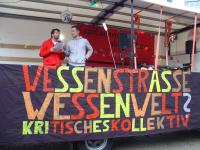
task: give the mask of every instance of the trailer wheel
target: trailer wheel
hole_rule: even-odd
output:
[[[113,143],[114,142],[110,139],[105,139],[101,140],[90,140],[82,141],[77,143],[77,149],[80,150],[111,150]]]

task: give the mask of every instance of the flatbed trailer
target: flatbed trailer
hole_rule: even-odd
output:
[[[123,69],[118,69],[94,67],[77,67],[71,68],[67,66],[55,67],[32,66],[26,65],[0,65],[0,84],[1,88],[0,97],[0,117],[3,121],[0,125],[0,145],[13,145],[60,142],[75,142],[79,141],[79,149],[89,150],[91,149],[106,150],[111,148],[112,143],[110,139],[122,137],[136,136],[157,134],[188,130],[198,129],[200,126],[199,96],[200,92],[199,83],[200,85],[199,73],[179,70],[164,70],[160,71],[156,70],[151,71],[147,70]]]
[[[0,65],[0,116],[1,120],[0,129],[0,145],[5,146],[44,143],[69,142],[78,142],[78,150],[111,150],[113,139],[124,137],[149,135],[189,130],[200,129],[200,105],[199,101],[200,91],[200,82],[199,78],[200,74],[195,72],[179,70],[157,70],[157,61],[155,70],[125,69],[118,69],[94,67],[77,67],[71,68],[67,66],[54,67],[50,67],[23,65]],[[159,42],[157,42],[156,55],[158,60],[159,46]],[[193,48],[192,63],[194,60],[194,50]],[[158,31],[158,40],[160,35]],[[192,43],[194,48],[195,42]],[[162,15],[162,7],[161,9],[161,17]],[[143,0],[147,2],[150,0]],[[163,3],[156,3],[161,5]]]

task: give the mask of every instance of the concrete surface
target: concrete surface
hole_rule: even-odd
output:
[[[128,138],[118,139],[113,148],[113,150],[200,150],[200,132],[194,131],[187,132],[189,131],[185,132],[171,133],[170,134],[160,135],[146,136],[142,137]]]
[[[149,136],[135,137],[124,138],[116,139],[112,150],[200,150],[200,130],[199,132],[195,131],[187,131],[185,132],[172,133],[168,134],[158,135]],[[4,148],[0,147],[0,150],[72,150],[72,145],[69,143],[51,143],[53,144],[49,144],[33,145],[32,146],[28,145],[19,147],[13,146],[15,147],[8,147]]]

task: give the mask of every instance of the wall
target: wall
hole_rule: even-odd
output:
[[[169,66],[176,67],[183,67],[181,66],[185,63],[190,63],[190,56],[189,54],[185,54],[185,42],[188,40],[192,40],[193,33],[193,29],[179,34],[176,36],[178,36],[177,40],[172,43],[171,44],[171,54],[169,58]],[[200,37],[200,33],[198,30],[197,35],[197,43],[196,48],[197,46],[197,52],[195,55],[195,62],[194,67],[192,71],[195,72],[200,72]],[[161,36],[160,42],[159,57],[159,61],[158,65],[163,66],[167,65],[166,64],[165,55],[164,41],[164,37],[162,36]],[[156,48],[157,40],[157,36],[155,36],[155,50]],[[200,30],[200,28],[197,29]]]
[[[186,54],[185,53],[185,42],[192,39],[192,36],[193,30],[189,30],[191,31],[188,31],[178,34],[178,36],[177,40],[173,43],[171,45],[171,54],[173,58],[173,60],[170,60],[170,65],[173,66],[180,66],[185,63],[190,63],[190,55]],[[200,41],[199,39],[200,35],[198,31],[197,37],[197,53],[195,55],[195,62],[194,66],[193,71],[198,72],[200,72],[200,53],[198,51],[200,51]]]
[[[70,37],[70,25],[57,23],[46,22],[36,21],[17,19],[12,19],[8,18],[0,17],[0,44],[3,43],[9,44],[36,45],[36,46],[41,45],[42,42],[46,39],[50,37],[50,32],[52,28],[57,28],[61,29],[61,34],[65,36],[63,41],[67,41]],[[25,48],[20,49],[0,48],[0,63],[16,64],[22,64],[26,63],[33,64],[41,64],[41,61],[39,60],[38,49],[23,49]],[[23,60],[23,62],[17,61],[9,61],[11,60],[4,61],[6,60],[4,59],[8,57],[17,57],[14,59],[19,60]],[[29,59],[20,59],[22,58],[31,58]]]
[[[46,22],[27,20],[19,19],[15,19],[0,17],[0,43],[14,44],[39,45],[46,39],[49,38],[50,34],[50,30],[53,28],[60,28],[62,33],[65,37],[65,41],[66,41],[71,38],[70,35],[70,25],[58,23]],[[31,64],[41,64],[41,60],[39,58],[38,53],[38,49],[16,49],[4,48],[0,48],[0,63],[15,64],[22,64],[26,63]],[[189,33],[190,32],[185,32],[178,35],[178,40],[171,45],[171,54],[174,55],[181,54],[185,52],[185,41],[189,38],[187,37]],[[189,62],[189,56],[187,55],[179,55],[173,57],[174,59],[169,61],[171,66],[178,66],[183,64]],[[165,56],[164,41],[163,35],[162,37],[161,35],[160,49],[159,56]],[[165,61],[164,57],[160,58],[159,59],[159,65],[165,65]],[[16,61],[10,60],[4,61],[8,57],[16,57]],[[200,68],[196,66],[200,65],[198,59],[196,59],[198,65],[194,66],[198,69],[200,69]],[[156,35],[155,38],[155,48],[156,50],[157,37]],[[197,46],[199,50],[200,48],[200,43],[198,42]],[[200,56],[199,52],[195,57],[199,58]],[[20,59],[22,58],[31,58],[29,59]]]
[[[24,45],[24,44],[28,45],[39,46],[45,39],[49,38],[51,29],[53,28],[57,28],[61,29],[62,34],[65,35],[65,41],[69,40],[71,38],[70,35],[70,25],[58,23],[45,22],[28,20],[19,19],[15,19],[0,17],[0,43],[15,44],[20,44]],[[26,63],[31,64],[41,64],[41,59],[39,59],[38,52],[38,48],[31,49],[17,48],[19,49],[13,48],[4,48],[0,45],[0,59],[0,63],[7,63],[22,64]],[[4,60],[9,57],[12,57],[12,61],[11,59]]]
[[[159,53],[158,66],[164,66],[166,63],[165,58],[162,57],[165,57],[165,53],[164,42],[164,38],[161,34],[160,41]],[[155,46],[154,55],[156,55],[157,40],[158,40],[157,35],[156,34],[155,39],[155,44],[154,48]]]

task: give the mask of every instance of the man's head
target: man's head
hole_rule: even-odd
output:
[[[52,29],[51,32],[51,38],[56,39],[54,40],[58,40],[60,36],[60,30],[56,28],[54,29]]]
[[[80,30],[78,26],[72,26],[71,30],[71,34],[73,38],[75,38],[79,36],[80,32]]]

